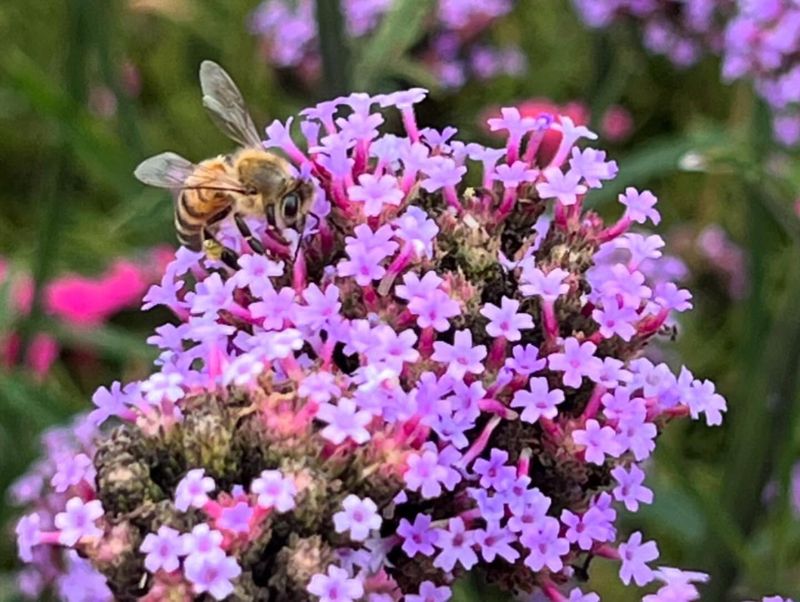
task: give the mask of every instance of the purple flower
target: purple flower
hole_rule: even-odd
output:
[[[487,122],[491,131],[507,130],[510,138],[518,140],[522,138],[525,134],[534,130],[536,126],[536,120],[531,117],[523,117],[520,112],[516,107],[501,108],[501,117],[488,119]]]
[[[457,165],[452,159],[440,157],[433,157],[428,162],[423,170],[427,177],[421,181],[421,185],[428,193],[434,193],[442,188],[453,187],[459,184],[467,169],[466,167]]]
[[[521,161],[516,161],[510,165],[504,164],[497,166],[494,171],[494,178],[503,183],[506,188],[515,188],[523,183],[535,181],[538,174],[537,170],[529,169],[527,164]]]
[[[434,560],[434,566],[448,572],[453,570],[456,564],[460,564],[464,569],[468,570],[478,563],[478,558],[474,550],[476,532],[467,530],[462,519],[457,517],[449,519],[447,529],[437,529],[438,536],[435,545],[442,550]]]
[[[217,526],[227,531],[247,534],[250,530],[250,522],[254,514],[254,509],[246,502],[237,502],[234,506],[223,508],[216,523]]]
[[[632,464],[627,472],[623,465],[612,469],[611,473],[618,484],[613,491],[614,498],[619,502],[623,502],[629,511],[634,512],[638,510],[640,502],[647,504],[653,503],[653,492],[643,485],[645,474],[638,466]]]
[[[439,462],[439,457],[435,449],[427,448],[421,454],[413,453],[408,455],[407,462],[408,467],[403,477],[407,488],[411,491],[419,491],[424,498],[434,498],[440,495],[442,491],[442,485],[447,477],[447,470]]]
[[[428,90],[419,87],[406,90],[397,91],[392,93],[380,95],[377,99],[381,107],[386,107],[393,106],[401,110],[413,107],[413,105],[423,101],[428,94]]]
[[[573,588],[570,592],[567,602],[600,602],[600,598],[597,594],[590,592],[585,594],[578,588]]]
[[[660,223],[661,218],[660,214],[655,208],[658,199],[649,191],[639,192],[634,188],[628,187],[625,192],[619,196],[619,202],[626,207],[626,216],[632,221],[642,224],[649,220],[656,225]]]
[[[18,554],[20,559],[24,562],[29,563],[33,561],[33,555],[32,548],[41,542],[41,531],[40,526],[41,522],[41,518],[38,513],[34,513],[23,516],[18,522],[15,528],[17,538]]]
[[[410,523],[407,519],[401,519],[396,533],[403,539],[402,549],[407,556],[412,557],[419,553],[425,556],[431,556],[434,552],[434,545],[436,541],[438,531],[431,527],[432,520],[430,516],[425,514],[417,514],[414,519],[414,524]]]
[[[494,337],[503,337],[509,341],[517,341],[521,339],[521,334],[520,330],[528,329],[532,329],[534,326],[532,317],[528,314],[518,313],[520,302],[504,296],[501,300],[501,306],[499,307],[491,303],[486,303],[479,313],[490,320],[486,327],[487,333]]]
[[[620,578],[625,585],[629,585],[632,579],[640,587],[652,581],[654,577],[653,570],[646,565],[660,556],[656,543],[652,541],[642,544],[642,533],[637,531],[631,535],[627,542],[619,545],[619,553],[622,563],[620,569]]]
[[[506,465],[509,458],[508,453],[504,450],[493,448],[490,453],[488,460],[483,458],[478,458],[475,462],[472,468],[473,473],[480,476],[480,485],[485,488],[492,487],[499,490],[503,489],[505,485],[513,481],[516,476],[516,468]]]
[[[183,555],[187,555],[200,556],[214,553],[216,550],[220,549],[224,538],[222,533],[217,530],[212,530],[210,526],[206,523],[200,523],[193,528],[191,532],[181,535],[181,549]]]
[[[546,301],[554,302],[559,296],[567,294],[570,288],[568,284],[563,281],[571,275],[567,272],[559,268],[554,268],[546,274],[536,267],[532,260],[523,262],[520,291],[527,296],[539,296]]]
[[[569,206],[577,204],[577,197],[584,194],[588,191],[587,187],[579,183],[581,179],[580,173],[573,169],[565,173],[559,168],[552,167],[545,170],[543,174],[547,180],[536,185],[536,189],[542,199],[547,199],[556,198],[562,205]]]
[[[351,200],[364,203],[363,208],[366,216],[378,216],[382,211],[384,205],[398,206],[403,199],[404,195],[395,178],[386,174],[378,177],[371,174],[363,174],[359,177],[358,184],[348,188],[348,195]]]
[[[615,178],[618,172],[617,162],[613,161],[605,162],[606,155],[605,151],[600,151],[590,148],[582,150],[573,147],[570,162],[571,171],[577,172],[583,179],[589,188],[602,188],[602,180],[610,180]]]
[[[551,419],[555,418],[558,413],[557,405],[563,402],[565,398],[563,391],[556,389],[551,391],[546,378],[539,377],[529,379],[529,390],[520,390],[515,393],[511,405],[513,407],[524,407],[520,420],[533,424],[538,421],[540,417]]]
[[[180,565],[180,558],[183,554],[183,545],[181,537],[178,531],[162,524],[156,534],[148,533],[140,545],[140,551],[146,554],[144,562],[145,568],[153,574],[160,570],[170,573],[177,570]]]
[[[273,508],[278,512],[287,512],[295,507],[295,497],[297,493],[297,489],[294,482],[291,478],[283,476],[281,472],[277,470],[265,470],[260,473],[260,476],[252,481],[250,489],[251,493],[257,496],[257,504],[263,508]]]
[[[482,373],[484,369],[483,360],[487,354],[485,345],[472,346],[472,333],[467,330],[460,330],[455,333],[454,344],[438,341],[434,342],[434,352],[431,359],[448,365],[447,371],[449,375],[456,379],[463,379],[467,373],[476,374]]]
[[[568,553],[570,546],[567,539],[559,537],[560,524],[558,520],[552,517],[546,517],[524,530],[519,541],[528,549],[529,553],[524,560],[524,564],[534,571],[541,571],[545,566],[552,571],[559,571],[564,567],[562,557]]]
[[[584,376],[593,379],[597,378],[602,368],[602,360],[594,356],[597,346],[588,340],[580,344],[573,336],[564,340],[564,353],[553,353],[548,356],[548,367],[555,371],[563,371],[563,381],[565,386],[576,388],[580,387]]]
[[[446,586],[441,586],[437,587],[432,581],[423,581],[421,584],[417,594],[408,594],[403,598],[404,602],[447,602],[451,597],[452,593],[450,587]]]
[[[350,259],[343,259],[337,266],[339,276],[353,276],[357,284],[361,286],[366,286],[383,277],[386,272],[385,268],[378,263],[385,257],[380,250],[374,250],[370,252],[365,250],[357,252],[350,252]]]
[[[321,404],[315,417],[326,424],[321,433],[324,438],[337,445],[342,443],[348,438],[357,443],[361,444],[369,440],[371,436],[366,427],[372,421],[372,416],[367,410],[359,410],[355,402],[348,398],[341,398],[336,406],[329,403]]]
[[[257,376],[263,372],[265,368],[265,364],[250,354],[243,354],[232,361],[225,369],[223,373],[222,380],[223,384],[227,386],[233,385],[240,386],[244,386],[249,384],[255,380]]]
[[[207,593],[217,600],[223,600],[233,593],[234,589],[232,581],[241,574],[241,568],[235,559],[226,555],[221,549],[216,549],[206,554],[191,554],[184,560],[184,577],[192,584],[194,593],[198,595]]]
[[[278,291],[274,289],[268,289],[263,291],[261,295],[262,301],[256,301],[249,306],[249,311],[254,318],[263,318],[263,328],[266,330],[278,330],[284,327],[284,325],[292,320],[293,311],[296,306],[295,299],[296,295],[294,290],[285,286]]]
[[[94,425],[99,426],[112,416],[125,416],[129,411],[127,402],[128,398],[119,382],[113,382],[110,388],[100,387],[95,392],[92,397],[92,402],[96,409],[90,413],[89,419]]]
[[[597,420],[591,419],[586,422],[585,429],[577,429],[572,432],[573,441],[577,444],[585,447],[585,456],[587,461],[601,466],[605,461],[605,455],[615,457],[619,456],[622,450],[616,438],[616,434],[613,428],[606,426],[601,427]]]
[[[57,470],[51,480],[51,484],[56,492],[62,493],[68,490],[72,486],[77,485],[83,481],[90,483],[94,483],[95,472],[92,460],[85,454],[78,454],[71,458],[61,458],[57,466]]]
[[[506,367],[517,372],[522,375],[527,376],[535,373],[545,368],[547,360],[543,358],[539,358],[539,350],[536,346],[528,344],[529,345],[518,345],[513,347],[512,352],[512,358],[506,359]]]
[[[185,392],[182,386],[183,380],[183,376],[178,372],[166,373],[160,372],[152,375],[146,380],[141,383],[141,391],[149,402],[153,404],[158,404],[165,400],[175,402],[184,397]]]
[[[349,577],[347,571],[333,565],[329,565],[326,574],[316,574],[312,577],[307,589],[308,592],[319,597],[319,602],[355,602],[363,597],[364,591],[363,586],[360,580]]]
[[[415,296],[410,300],[408,308],[413,314],[417,316],[417,323],[420,328],[432,328],[439,332],[446,332],[450,327],[449,318],[459,315],[461,311],[459,304],[443,291],[439,289],[435,289],[427,297]]]
[[[369,498],[362,499],[350,493],[342,502],[342,510],[333,515],[334,526],[337,533],[342,533],[349,531],[351,541],[363,541],[367,539],[372,531],[378,530],[382,523],[381,517],[378,513],[376,504]]]
[[[103,535],[103,531],[94,523],[103,516],[104,512],[101,502],[95,499],[85,503],[80,497],[72,497],[66,502],[65,511],[55,514],[54,523],[59,532],[59,542],[68,547],[73,547],[82,537],[99,537]]]
[[[212,477],[205,476],[205,469],[200,468],[189,470],[178,484],[175,491],[175,507],[182,512],[186,512],[189,507],[202,508],[209,500],[208,493],[214,490],[216,486]]]
[[[501,527],[499,522],[491,521],[487,521],[487,525],[485,529],[479,529],[475,531],[474,539],[480,549],[481,555],[487,562],[493,562],[498,556],[511,563],[515,562],[520,556],[519,552],[510,545],[517,539],[506,527]]]
[[[632,324],[638,320],[639,316],[633,308],[619,304],[615,298],[605,299],[602,308],[595,309],[592,313],[592,318],[598,323],[600,327],[599,331],[604,338],[610,338],[617,335],[624,341],[630,341],[636,332],[636,328]]]

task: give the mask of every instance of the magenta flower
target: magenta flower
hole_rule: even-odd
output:
[[[453,344],[438,341],[434,343],[434,351],[432,360],[448,364],[447,373],[455,379],[462,379],[467,373],[480,374],[484,369],[482,361],[486,356],[486,347],[482,345],[472,346],[472,333],[467,330],[456,331]]]
[[[365,427],[372,421],[372,416],[367,410],[359,410],[353,399],[341,398],[336,405],[328,403],[321,404],[316,415],[317,419],[328,424],[322,429],[322,436],[335,444],[339,444],[348,438],[357,443],[363,443],[370,439],[370,433]]]
[[[342,510],[333,515],[334,526],[337,533],[343,533],[349,531],[350,537],[353,541],[363,541],[367,539],[372,531],[378,530],[383,522],[378,512],[376,504],[370,498],[361,499],[351,494],[342,501]]]
[[[177,570],[180,565],[180,558],[183,554],[183,542],[178,531],[162,524],[156,534],[149,532],[140,545],[140,551],[146,554],[144,563],[147,570],[153,574],[160,570],[170,573]]]
[[[519,390],[514,395],[511,406],[524,408],[520,416],[521,420],[532,424],[536,422],[542,417],[549,419],[555,418],[558,413],[557,405],[563,402],[565,398],[563,391],[557,389],[550,391],[547,379],[543,378],[531,378],[529,382],[529,390]]]
[[[593,380],[597,378],[602,368],[602,360],[594,356],[597,346],[588,340],[580,344],[573,336],[564,341],[564,353],[552,353],[548,359],[548,367],[555,371],[563,371],[563,381],[565,386],[576,388],[580,387],[584,376]]]
[[[438,536],[435,545],[441,550],[434,561],[433,565],[446,571],[452,571],[456,564],[460,564],[463,568],[468,570],[478,562],[478,558],[473,548],[475,544],[475,531],[467,530],[462,518],[450,518],[446,529],[437,529]]]
[[[183,512],[187,511],[189,507],[201,508],[208,502],[209,498],[207,494],[214,490],[216,486],[214,481],[211,477],[205,476],[205,469],[191,469],[178,484],[176,488],[175,499],[175,505],[177,509]]]
[[[409,594],[405,596],[404,601],[407,602],[446,602],[450,599],[452,594],[451,589],[447,586],[441,586],[437,587],[432,581],[425,581],[420,584],[418,594]]]
[[[279,470],[266,470],[261,472],[260,476],[252,481],[250,489],[251,493],[257,496],[257,504],[263,508],[274,508],[279,512],[287,512],[295,507],[295,497],[297,493],[297,489],[292,479],[284,476]]]
[[[490,303],[485,304],[480,313],[485,317],[489,319],[486,329],[487,333],[494,337],[503,337],[509,341],[518,341],[521,337],[521,330],[530,329],[534,327],[533,320],[529,314],[518,313],[520,302],[503,296],[500,307]]]
[[[631,465],[628,472],[622,465],[615,468],[610,472],[619,485],[613,490],[614,497],[618,502],[623,502],[629,511],[634,512],[638,510],[640,503],[650,504],[653,500],[653,492],[643,485],[645,474],[637,465]]]
[[[425,556],[431,556],[434,552],[434,545],[438,536],[438,531],[431,527],[432,520],[427,514],[418,514],[415,518],[413,525],[406,519],[401,519],[396,533],[403,539],[402,549],[410,558],[419,553]]]
[[[620,577],[623,583],[627,585],[633,580],[637,585],[642,586],[653,580],[654,575],[653,570],[646,564],[658,558],[659,554],[656,543],[652,541],[642,543],[642,534],[637,531],[631,535],[627,542],[619,545],[619,552],[622,562],[620,569]]]
[[[579,445],[584,446],[586,459],[587,461],[601,466],[605,461],[606,455],[614,457],[619,456],[622,451],[621,447],[616,438],[616,433],[613,428],[606,426],[601,427],[597,420],[591,419],[586,422],[585,429],[577,429],[572,432],[572,437],[574,442]]]
[[[60,531],[58,539],[60,543],[66,546],[74,546],[82,537],[99,537],[103,535],[103,530],[96,525],[96,521],[102,517],[104,512],[101,502],[97,500],[85,502],[78,497],[73,497],[67,501],[64,512],[56,514],[54,520],[55,527]]]
[[[351,200],[362,202],[365,215],[370,216],[376,216],[382,212],[384,205],[398,206],[404,197],[403,192],[399,187],[396,179],[387,175],[377,177],[370,174],[362,174],[358,180],[359,184],[348,188],[348,194]]]
[[[562,205],[567,206],[575,205],[578,201],[578,196],[584,195],[589,190],[586,186],[579,183],[581,179],[581,174],[575,170],[571,170],[565,173],[559,168],[553,167],[545,170],[543,174],[547,180],[536,185],[536,189],[542,199],[557,199]]]
[[[329,565],[326,574],[316,574],[312,577],[307,589],[308,592],[318,597],[320,602],[355,602],[363,596],[364,592],[363,586],[360,580],[351,578],[346,571],[333,565]]]
[[[524,530],[520,538],[520,542],[529,552],[524,561],[525,565],[535,571],[539,571],[546,567],[552,571],[559,571],[564,567],[562,557],[568,553],[570,546],[567,539],[559,537],[559,521],[552,517],[546,517],[541,521]]]
[[[186,578],[192,585],[193,591],[198,595],[207,593],[216,600],[225,600],[234,590],[233,580],[241,574],[241,568],[234,558],[229,557],[220,549],[216,549],[208,553],[202,555],[191,554],[184,560],[184,574]]]

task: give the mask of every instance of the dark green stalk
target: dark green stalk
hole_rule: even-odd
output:
[[[19,363],[24,362],[31,342],[39,327],[43,314],[43,295],[45,286],[50,277],[55,258],[57,254],[65,220],[63,180],[66,164],[67,145],[65,141],[66,128],[62,126],[59,132],[59,140],[50,172],[45,177],[45,185],[38,203],[42,212],[37,241],[36,256],[32,270],[33,280],[33,295],[30,313],[20,326],[21,341]],[[66,49],[64,68],[64,85],[70,99],[80,106],[85,102],[87,86],[86,69],[89,41],[88,17],[93,8],[91,0],[73,0],[68,3],[65,35]]]
[[[748,181],[745,189],[749,202],[748,211],[750,296],[747,307],[747,322],[740,350],[739,370],[742,394],[730,399],[730,444],[726,456],[720,502],[733,519],[744,537],[748,538],[757,527],[762,511],[762,496],[765,487],[774,474],[775,462],[787,443],[792,408],[798,385],[797,365],[800,360],[800,315],[796,310],[797,298],[800,292],[800,249],[794,244],[791,250],[794,260],[788,263],[787,287],[777,311],[771,316],[768,306],[766,275],[770,258],[769,249],[776,237],[778,227],[769,211],[769,203],[760,178],[746,177]],[[712,581],[706,599],[720,602],[730,599],[741,569],[732,557],[711,542],[704,551],[709,560]],[[758,152],[765,143],[757,138],[769,135],[770,127],[762,122],[759,110],[754,121],[756,156],[767,156]],[[767,572],[751,576],[765,587],[771,586],[771,575]]]
[[[323,92],[326,97],[332,97],[345,94],[351,91],[350,57],[340,0],[316,0],[316,15],[322,60],[323,80]]]

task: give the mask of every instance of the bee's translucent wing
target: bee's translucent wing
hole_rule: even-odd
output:
[[[244,192],[241,183],[231,176],[223,169],[211,167],[207,165],[196,165],[181,156],[171,152],[165,152],[145,160],[136,169],[134,173],[135,177],[144,183],[152,186],[174,190],[187,189],[194,189],[225,190],[233,192]]]
[[[183,187],[186,180],[192,175],[196,168],[194,164],[181,156],[171,152],[165,152],[147,159],[138,165],[134,172],[135,177],[142,182],[151,186],[170,189],[179,189]]]
[[[260,147],[261,141],[258,132],[248,111],[241,93],[227,72],[215,62],[206,60],[202,62],[200,69],[200,81],[203,94],[203,104],[214,122],[228,137],[245,147]]]

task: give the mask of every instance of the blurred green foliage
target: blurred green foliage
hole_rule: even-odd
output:
[[[379,33],[345,52],[335,28],[323,28],[329,70],[350,64],[346,77],[359,89],[379,92],[410,84],[432,87],[432,99],[420,110],[420,121],[431,126],[457,125],[465,138],[489,139],[477,120],[487,109],[534,97],[586,101],[596,121],[611,104],[622,104],[634,114],[635,132],[627,143],[608,147],[621,166],[620,178],[590,201],[602,212],[616,212],[610,202],[625,185],[650,186],[662,199],[663,233],[680,224],[721,223],[748,252],[750,294],[741,303],[695,289],[696,310],[681,322],[677,351],[665,351],[672,362],[679,356],[700,377],[712,377],[729,400],[729,424],[713,430],[698,424],[675,425],[663,436],[650,479],[657,502],[630,519],[628,526],[658,539],[665,564],[711,570],[716,580],[708,600],[727,600],[767,593],[800,594],[800,522],[787,503],[789,472],[799,453],[797,370],[800,364],[800,319],[795,307],[800,294],[800,224],[792,207],[800,177],[797,159],[780,154],[769,142],[769,131],[747,86],[730,89],[719,83],[719,65],[712,59],[684,72],[644,53],[637,32],[620,27],[604,33],[583,30],[566,0],[520,0],[514,14],[497,25],[492,36],[520,44],[531,66],[525,78],[502,77],[488,85],[470,85],[454,96],[436,88],[436,80],[404,53],[420,38],[431,1],[401,0]],[[258,123],[289,115],[325,95],[265,66],[257,40],[247,33],[246,20],[256,0],[189,0],[33,2],[6,0],[0,6],[0,206],[0,253],[16,269],[31,272],[38,285],[65,271],[96,274],[114,257],[140,255],[155,244],[173,241],[170,201],[161,192],[142,188],[130,174],[140,159],[168,148],[195,160],[229,150],[231,144],[211,125],[200,106],[196,72],[201,59],[223,63],[243,89]],[[37,454],[36,433],[86,407],[93,388],[102,383],[145,375],[152,355],[143,343],[148,330],[168,316],[127,312],[101,328],[83,331],[54,323],[38,309],[22,321],[9,313],[7,286],[0,291],[0,333],[49,331],[65,349],[46,381],[37,383],[22,366],[0,372],[0,489],[4,489]],[[464,583],[459,600],[499,600],[477,582]],[[597,560],[590,570],[600,589],[613,586],[612,565]],[[4,571],[15,566],[11,539],[2,538],[0,552]],[[696,171],[680,171],[681,160],[690,152],[701,158]],[[98,112],[98,97],[113,98],[117,109],[105,117]],[[630,592],[606,589],[608,600],[634,600]],[[98,358],[88,370],[79,366],[86,352]],[[10,598],[8,580],[0,581],[0,599]],[[771,481],[775,494],[765,503],[764,488]],[[7,523],[14,510],[5,507],[0,522]]]

